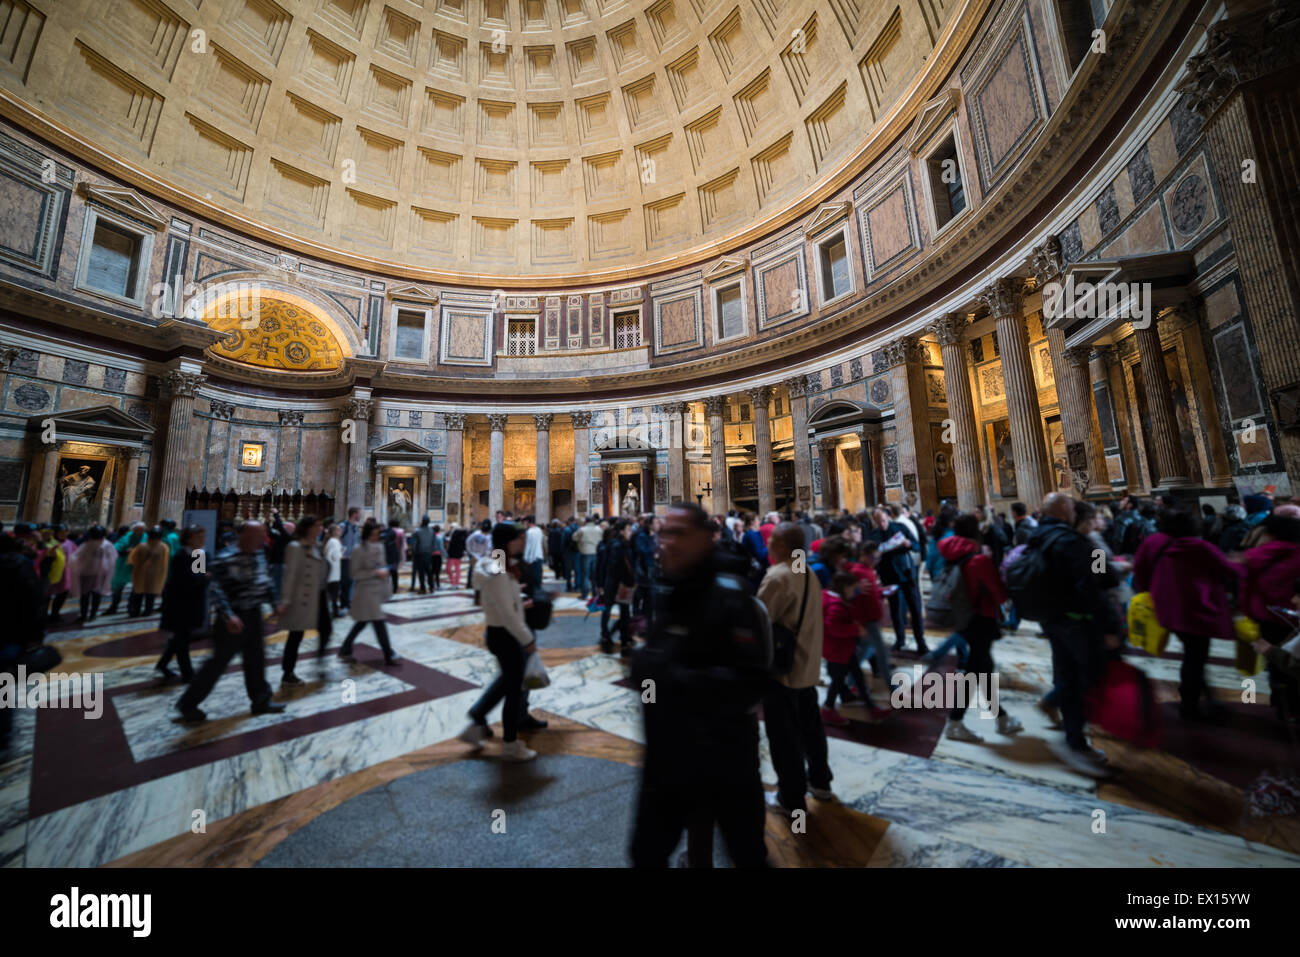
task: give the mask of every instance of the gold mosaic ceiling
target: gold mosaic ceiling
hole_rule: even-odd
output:
[[[325,323],[300,305],[262,294],[256,298],[254,307],[241,317],[238,307],[217,310],[205,320],[211,328],[225,334],[210,350],[217,356],[260,367],[303,372],[317,372],[337,369],[343,361],[343,351],[337,339]]]
[[[0,64],[0,84],[65,128],[146,173],[270,229],[366,259],[482,276],[567,275],[670,261],[676,255],[716,254],[741,229],[782,213],[854,153],[919,72],[959,0],[386,0],[0,0],[15,41],[13,58]]]

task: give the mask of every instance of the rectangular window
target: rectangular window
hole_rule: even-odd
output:
[[[963,211],[966,207],[961,166],[954,136],[950,134],[927,160],[936,228],[940,229]]]
[[[744,307],[741,286],[737,284],[715,291],[715,310],[717,325],[716,339],[721,340],[743,335],[745,331]]]
[[[508,321],[507,332],[507,356],[531,356],[535,354],[536,334],[535,320],[530,319],[512,319]]]
[[[635,312],[614,315],[614,349],[638,348],[641,344],[641,338],[640,315]]]
[[[822,297],[825,302],[851,291],[851,283],[845,237],[839,234],[820,245]]]
[[[111,224],[99,218],[95,224],[90,254],[85,279],[85,285],[96,290],[129,299],[135,298],[139,265],[141,237]]]
[[[426,320],[425,313],[407,310],[398,310],[394,330],[394,338],[392,354],[394,358],[401,359],[419,360],[424,358],[424,351]]]

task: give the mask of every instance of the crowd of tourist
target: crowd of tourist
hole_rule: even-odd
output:
[[[631,658],[632,674],[657,689],[645,707],[646,763],[631,854],[638,865],[661,866],[685,830],[693,865],[708,861],[715,822],[737,864],[763,862],[763,802],[790,816],[806,810],[806,796],[833,799],[825,728],[890,720],[892,709],[873,697],[873,683],[889,694],[895,654],[914,655],[925,668],[953,667],[969,676],[993,677],[996,642],[1031,618],[1051,647],[1052,683],[1037,707],[1062,734],[1056,751],[1072,769],[1097,778],[1110,774],[1106,757],[1088,742],[1089,695],[1128,645],[1129,616],[1148,614],[1145,630],[1176,635],[1181,645],[1179,712],[1187,722],[1222,721],[1223,712],[1204,676],[1212,638],[1235,639],[1262,657],[1270,678],[1273,708],[1283,722],[1300,716],[1300,677],[1295,636],[1300,602],[1300,505],[1251,495],[1219,514],[1171,500],[1124,498],[1111,508],[1053,492],[1035,510],[1016,502],[1008,515],[981,506],[965,513],[948,504],[924,515],[897,503],[859,512],[709,515],[695,505],[673,504],[664,515],[537,522],[503,513],[469,528],[423,519],[411,532],[350,510],[342,522],[307,516],[222,526],[210,558],[206,530],[167,522],[108,530],[19,523],[0,532],[0,598],[11,619],[2,655],[9,670],[43,642],[50,626],[66,626],[65,601],[76,598],[77,624],[118,613],[125,595],[127,619],[152,615],[159,602],[165,647],[156,666],[161,680],[187,684],[175,707],[180,721],[204,721],[201,704],[237,654],[254,714],[283,711],[263,673],[267,621],[286,631],[281,686],[303,683],[295,671],[305,633],[317,632],[317,655],[325,655],[337,616],[352,618],[338,657],[351,662],[354,642],[367,625],[375,631],[385,667],[400,666],[381,607],[400,587],[399,569],[410,561],[412,594],[468,587],[484,612],[487,645],[501,673],[473,707],[462,739],[477,749],[493,734],[487,718],[502,703],[504,758],[524,761],[536,756],[518,737],[547,723],[529,714],[524,675],[537,646],[534,610],[550,599],[542,570],[548,562],[557,584],[600,612],[599,648]],[[758,777],[758,712],[760,706],[779,787],[765,798]],[[979,744],[962,701],[948,711],[945,734],[953,740]],[[213,651],[195,670],[189,647],[200,636],[211,636]],[[1022,722],[1001,708],[995,726],[1001,736],[1022,731]],[[927,614],[946,633],[936,647],[927,642]]]

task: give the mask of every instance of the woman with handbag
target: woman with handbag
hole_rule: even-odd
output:
[[[319,635],[318,656],[323,656],[332,633],[331,617],[326,588],[329,576],[329,564],[325,559],[317,541],[321,526],[316,516],[304,516],[296,525],[293,539],[286,548],[281,593],[281,602],[277,609],[280,627],[287,629],[289,633],[284,652],[282,684],[295,685],[304,683],[294,671],[305,629],[315,628]]]
[[[402,659],[392,650],[381,605],[389,598],[390,569],[385,556],[385,544],[380,540],[381,526],[373,518],[367,520],[361,532],[359,544],[351,556],[351,572],[354,585],[351,613],[354,622],[344,641],[339,653],[339,659],[353,661],[352,649],[354,641],[367,624],[372,624],[384,655],[386,667],[396,665]]]
[[[174,656],[180,669],[182,683],[190,683],[194,673],[189,652],[190,644],[195,637],[207,632],[209,625],[208,598],[209,576],[206,571],[206,562],[196,564],[196,554],[202,550],[206,539],[206,529],[190,524],[179,536],[180,548],[171,558],[167,580],[163,589],[160,629],[170,633],[164,652],[155,666],[166,682],[177,676],[168,666]]]
[[[526,602],[522,593],[524,534],[522,526],[502,522],[492,529],[492,552],[478,563],[480,590],[486,625],[485,643],[500,665],[501,673],[469,711],[470,722],[459,738],[479,749],[491,732],[487,725],[487,716],[499,702],[503,702],[503,760],[526,761],[536,757],[536,753],[517,738],[520,728],[544,727],[545,723],[526,715],[527,699],[524,685],[529,656],[536,653],[536,643],[525,617]]]

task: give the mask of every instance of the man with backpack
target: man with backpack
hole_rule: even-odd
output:
[[[1007,599],[1007,592],[993,559],[981,549],[979,521],[973,514],[962,514],[953,522],[953,535],[941,540],[938,546],[945,565],[932,589],[927,611],[935,625],[942,624],[961,634],[970,648],[962,671],[976,680],[967,682],[968,695],[976,687],[989,688],[995,669],[992,653],[993,643],[1001,637],[999,622],[1000,607]],[[952,740],[976,743],[983,742],[983,737],[964,726],[964,716],[968,702],[953,705],[945,734]],[[1011,735],[1023,729],[1023,725],[1004,710],[997,711],[997,728],[1000,734]]]
[[[1069,767],[1092,778],[1109,775],[1105,755],[1090,746],[1084,734],[1084,700],[1087,689],[1099,681],[1106,664],[1106,650],[1120,647],[1119,623],[1104,590],[1118,584],[1105,561],[1098,570],[1094,544],[1074,528],[1075,509],[1072,497],[1056,491],[1045,498],[1040,514],[1039,526],[1029,538],[1022,556],[1007,569],[1007,585],[1021,618],[1039,621],[1051,645],[1054,678],[1065,735],[1065,747],[1057,753]]]

